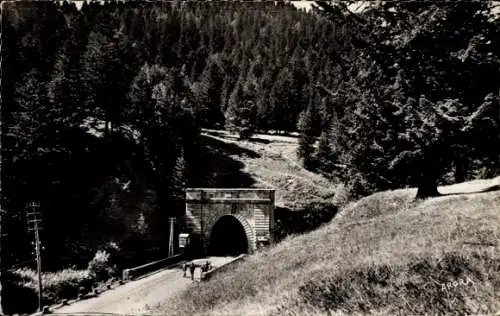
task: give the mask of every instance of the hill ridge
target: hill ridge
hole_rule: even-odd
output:
[[[254,315],[258,310],[263,315],[355,315],[359,314],[382,315],[446,315],[453,314],[468,315],[489,314],[500,309],[500,246],[497,242],[500,238],[500,191],[480,192],[481,188],[492,187],[500,183],[500,177],[492,179],[477,180],[451,186],[439,187],[442,192],[458,194],[415,201],[415,188],[375,193],[347,206],[329,223],[309,233],[288,237],[282,242],[252,256],[223,275],[188,291],[158,307],[160,312],[173,311],[183,314],[206,315]],[[472,283],[459,282],[470,279]]]

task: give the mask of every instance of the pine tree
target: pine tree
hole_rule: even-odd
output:
[[[84,104],[86,112],[98,119],[104,120],[104,114],[102,110],[102,97],[104,81],[104,47],[106,44],[106,38],[101,33],[92,31],[89,35],[88,43],[82,57],[81,68],[81,76],[82,84],[81,88],[83,89],[85,98],[82,101]]]
[[[321,170],[325,172],[330,178],[336,175],[338,171],[342,172],[344,166],[342,165],[340,160],[341,158],[338,141],[338,136],[339,130],[338,126],[340,123],[332,119],[328,125],[322,131],[318,140],[318,148],[316,156],[318,166],[322,166]]]
[[[286,68],[281,71],[277,77],[275,82],[271,90],[270,97],[270,105],[272,110],[271,114],[275,123],[274,128],[278,131],[286,132],[293,129],[292,124],[294,124],[295,120],[293,120],[293,111],[290,106],[291,102],[290,97],[292,85],[291,76],[287,68]]]
[[[203,120],[203,125],[213,127],[223,122],[223,114],[221,110],[221,93],[224,83],[223,70],[221,67],[218,56],[213,56],[208,62],[201,76],[199,93],[197,95],[199,96],[197,102],[202,108],[201,112],[197,115]]]
[[[247,139],[252,135],[256,127],[255,125],[257,112],[255,102],[245,94],[243,84],[241,79],[239,79],[230,97],[228,107],[225,112],[226,128],[230,131],[238,133],[241,139]]]
[[[315,129],[314,125],[319,123],[317,120],[315,123],[314,114],[314,109],[310,106],[300,114],[298,122],[298,128],[300,135],[297,152],[299,158],[303,159],[303,163],[306,168],[312,168],[313,164],[314,144],[316,140],[313,134]]]
[[[358,50],[357,54],[349,53],[343,56],[344,66],[339,73],[349,84],[341,84],[349,90],[345,108],[351,108],[341,119],[346,125],[346,133],[352,140],[341,136],[342,151],[351,163],[352,174],[359,174],[367,186],[372,185],[372,189],[382,189],[407,185],[419,186],[418,197],[437,195],[437,184],[442,172],[454,160],[469,156],[474,147],[471,136],[479,130],[466,128],[468,119],[476,114],[484,95],[498,87],[500,76],[498,63],[486,56],[494,56],[494,47],[498,47],[498,37],[491,37],[498,32],[486,15],[489,4],[480,3],[470,6],[461,3],[440,5],[429,4],[389,3],[366,11],[355,17],[340,6],[332,7],[323,2],[322,6],[328,9],[322,12],[353,27],[360,20],[373,26],[344,34],[350,37],[351,44]],[[328,79],[326,72],[323,81],[335,81],[334,77]],[[387,24],[380,28],[379,20],[385,20]],[[466,27],[457,29],[457,20]],[[353,57],[357,61],[349,65]],[[486,72],[490,80],[486,82]],[[397,84],[393,85],[395,77]]]

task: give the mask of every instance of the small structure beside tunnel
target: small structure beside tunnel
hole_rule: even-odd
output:
[[[237,255],[243,253],[252,253],[262,246],[271,243],[274,224],[275,191],[271,189],[225,189],[203,188],[188,188],[186,192],[186,211],[184,220],[185,228],[182,235],[184,245],[190,252],[194,251],[198,255]]]

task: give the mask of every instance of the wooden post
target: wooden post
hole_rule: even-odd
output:
[[[29,227],[29,230],[35,232],[35,246],[37,266],[38,284],[38,311],[42,311],[42,292],[43,286],[42,288],[41,267],[41,251],[39,230],[43,228],[39,225],[42,219],[36,217],[41,214],[35,210],[41,205],[37,203],[32,202],[27,206],[32,208],[33,212],[28,214],[28,216],[33,218],[28,220],[29,224],[33,223],[33,227]]]
[[[200,249],[199,249],[202,253],[202,257],[206,255],[204,237],[204,224],[203,211],[203,207],[205,200],[205,192],[203,189],[200,193],[200,236],[199,240],[200,244],[199,243]],[[197,251],[198,254],[198,249]]]
[[[173,218],[168,219],[170,220],[170,224],[169,243],[169,248],[168,257],[172,257],[174,254],[174,230],[175,218],[171,217]]]
[[[2,285],[3,277],[2,273],[3,269],[3,265],[1,264],[2,252],[1,242],[3,237],[2,232],[2,227],[5,214],[5,213],[1,207],[0,208],[0,315],[4,315],[2,305]]]

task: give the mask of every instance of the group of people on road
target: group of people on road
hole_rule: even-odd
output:
[[[207,260],[204,264],[200,264],[196,263],[193,261],[184,263],[182,266],[183,272],[183,277],[187,277],[187,270],[189,269],[190,271],[191,279],[194,280],[194,275],[196,268],[200,268],[202,273],[210,270],[213,268],[211,263]]]

